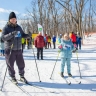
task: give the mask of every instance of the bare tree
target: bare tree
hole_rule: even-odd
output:
[[[38,23],[42,25],[43,27],[43,29],[44,33],[48,33],[47,34],[52,36],[54,34],[56,35],[61,33],[74,31],[75,32],[80,32],[81,37],[83,34],[83,32],[88,31],[90,32],[94,30],[95,32],[96,23],[94,17],[95,14],[96,16],[95,8],[96,10],[95,6],[96,4],[91,0],[32,0],[30,8],[27,8],[26,10],[28,14],[27,21],[28,22],[22,25],[24,26],[28,26],[28,29],[33,33],[37,33],[38,31],[37,25]],[[85,7],[88,5],[86,4],[89,4],[89,8]]]
[[[61,2],[58,0],[54,0],[57,2],[62,6],[63,6],[63,8],[67,10],[71,16],[72,20],[74,20],[75,25],[76,23],[77,30],[76,31],[80,32],[81,37],[82,35],[82,18],[83,14],[82,13],[85,5],[88,0],[73,0],[74,4],[74,8],[72,12],[72,9],[71,11],[67,8],[69,7],[67,7],[63,4],[62,3],[62,2],[67,4],[67,5],[72,7],[72,5],[70,5],[65,1],[67,0],[62,0]],[[72,3],[72,0],[71,1]]]

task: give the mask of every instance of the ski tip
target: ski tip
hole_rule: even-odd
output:
[[[71,83],[68,83],[68,85],[71,85]]]
[[[50,91],[50,93],[56,93],[54,91]]]
[[[49,92],[55,94],[53,93],[57,94],[61,94],[59,92],[51,91]]]
[[[81,84],[81,81],[78,83]]]

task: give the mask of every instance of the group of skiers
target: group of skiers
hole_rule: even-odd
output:
[[[5,55],[6,62],[10,77],[11,77],[13,82],[16,84],[18,83],[15,76],[14,63],[16,61],[18,67],[20,78],[21,81],[23,82],[27,82],[27,81],[24,76],[25,70],[24,72],[25,65],[22,53],[22,50],[21,49],[23,45],[22,44],[21,39],[24,38],[26,39],[30,39],[30,35],[24,33],[21,27],[17,24],[17,20],[16,16],[14,12],[10,12],[8,22],[3,29],[1,37],[4,43]],[[77,47],[75,46],[73,45],[76,44],[78,45],[81,44],[81,36],[80,38],[79,36],[77,40],[76,34],[75,36],[73,32],[72,33],[69,38],[69,34],[65,33],[64,35],[60,35],[59,42],[60,44],[58,48],[59,48],[59,52],[61,52],[61,77],[64,77],[64,70],[65,62],[67,63],[67,67],[68,75],[71,76],[72,76],[71,71],[71,63],[70,63],[72,55],[72,51],[74,51],[75,53]],[[41,54],[41,60],[43,60],[43,47],[47,48],[47,43],[51,48],[51,37],[46,34],[44,35],[46,36],[42,36],[42,34],[40,31],[38,35],[35,39],[34,42],[35,46],[37,49],[37,59],[39,59],[39,55]],[[56,47],[56,37],[57,36],[53,35],[52,39],[53,45],[54,50]],[[80,47],[78,48],[81,49],[81,45],[78,46]],[[78,43],[76,42],[78,41]]]
[[[37,58],[39,61],[39,56],[41,53],[41,60],[43,60],[43,49],[45,46],[45,49],[49,48],[49,44],[51,49],[51,37],[49,35],[48,37],[46,33],[45,36],[42,36],[42,33],[40,31],[38,35],[35,39],[34,44],[37,49]],[[53,49],[57,48],[56,47],[56,38],[53,34],[52,43],[53,41]]]
[[[77,49],[81,49],[81,41],[82,39],[79,33],[77,31],[77,34],[76,34],[73,32],[70,33],[70,37],[71,39],[73,44],[76,44],[77,48]]]
[[[52,48],[51,43],[52,41],[53,45],[53,49],[56,49],[56,37],[57,36],[53,35],[52,39],[50,35],[49,37],[46,33],[44,37],[45,45],[45,49],[49,49],[49,47]]]

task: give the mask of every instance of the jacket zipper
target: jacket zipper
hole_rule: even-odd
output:
[[[18,37],[16,38],[17,44],[17,51],[18,49]],[[14,26],[14,30],[15,32],[15,28]]]
[[[14,26],[14,31],[16,31],[16,28]],[[14,37],[14,39],[17,39],[15,37]],[[14,40],[14,41],[15,41],[15,40]]]

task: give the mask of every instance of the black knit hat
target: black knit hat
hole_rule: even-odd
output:
[[[14,12],[11,12],[9,15],[9,20],[13,18],[16,18],[16,16]]]

